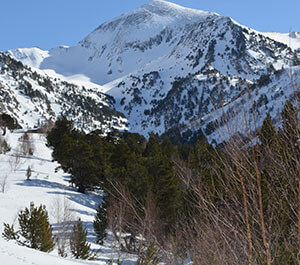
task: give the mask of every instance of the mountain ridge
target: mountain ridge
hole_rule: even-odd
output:
[[[221,16],[215,13],[189,9],[161,0],[153,0],[138,8],[102,24],[75,46],[55,48],[44,52],[45,58],[39,57],[34,61],[37,50],[31,53],[27,50],[8,51],[11,56],[30,65],[36,64],[41,70],[50,69],[61,75],[70,78],[75,75],[81,75],[98,85],[98,89],[114,97],[116,110],[125,114],[129,122],[129,130],[146,135],[151,131],[161,134],[172,127],[202,119],[204,132],[212,120],[210,116],[216,116],[214,120],[220,120],[221,116],[217,110],[238,101],[240,96],[251,86],[256,98],[266,97],[271,101],[272,91],[267,94],[261,92],[279,84],[286,89],[281,96],[287,100],[291,95],[292,87],[284,77],[286,84],[277,83],[273,76],[287,75],[292,66],[298,66],[300,57],[296,49],[291,48],[278,37],[273,40],[271,35],[261,33],[241,25],[230,18]],[[273,104],[277,104],[275,99]]]

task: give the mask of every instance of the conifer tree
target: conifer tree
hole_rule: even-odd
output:
[[[4,223],[4,233],[3,231],[2,236],[5,240],[9,241],[10,240],[18,240],[19,238],[19,237],[18,233],[14,230],[14,226],[12,225],[11,225]]]
[[[276,143],[277,134],[275,129],[272,123],[272,119],[271,118],[270,113],[268,113],[264,121],[260,131],[259,138],[261,142],[263,147],[270,147]]]
[[[31,201],[30,208],[26,208],[19,213],[18,219],[20,230],[15,233],[13,226],[9,226],[8,224],[4,224],[5,229],[3,235],[6,240],[16,240],[20,245],[25,246],[32,248],[37,249],[44,252],[48,252],[52,251],[55,245],[54,240],[55,238],[52,234],[52,228],[49,223],[48,213],[47,212],[45,206],[41,205],[38,208],[33,205],[35,204]]]
[[[134,154],[131,160],[128,161],[127,166],[127,177],[124,183],[125,185],[128,189],[130,193],[134,195],[134,200],[139,206],[140,204],[144,205],[146,201],[147,194],[150,188],[149,178],[147,166],[147,159],[138,154]],[[141,207],[137,207],[138,209]]]
[[[193,174],[197,179],[195,179],[195,181],[199,181],[203,184],[210,188],[214,189],[214,185],[212,183],[213,180],[212,165],[215,161],[216,160],[214,156],[215,152],[214,148],[209,144],[204,134],[201,133],[194,147],[190,149],[189,159],[188,164],[189,162],[189,167],[194,171]],[[212,192],[214,192],[213,189]]]
[[[161,145],[162,150],[165,156],[167,156],[170,160],[175,161],[173,160],[178,161],[180,156],[178,151],[176,147],[173,145],[168,137],[165,137]]]
[[[25,240],[24,244],[32,248],[40,250],[44,252],[49,252],[53,249],[55,244],[54,241],[54,237],[52,234],[52,228],[49,223],[49,218],[45,206],[41,205],[38,208],[34,207],[34,203],[32,201],[29,209],[27,208],[19,213],[19,217],[18,219],[20,227],[20,234]]]
[[[47,136],[47,146],[55,148],[59,148],[60,145],[64,136],[66,135],[70,135],[72,131],[74,126],[72,121],[70,121],[64,116],[62,116],[57,119],[54,126]]]
[[[87,241],[87,230],[83,228],[83,225],[81,219],[77,219],[79,220],[74,224],[71,235],[70,236],[70,246],[72,255],[77,259],[87,259],[91,258],[90,251],[90,245]]]
[[[294,152],[298,151],[296,155],[300,155],[299,153],[300,147],[299,149],[300,131],[300,125],[298,116],[298,112],[297,110],[290,101],[287,101],[281,114],[283,122],[282,123],[282,131],[281,135],[284,142],[285,142],[286,146],[290,148],[290,151]]]
[[[180,182],[175,174],[172,163],[169,158],[165,156],[156,136],[154,134],[150,134],[150,137],[146,148],[144,154],[147,157],[146,164],[149,176],[149,186],[154,196],[154,199],[161,213],[161,217],[166,225],[166,230],[170,230],[175,223],[179,206],[181,199],[180,186]]]
[[[281,114],[282,116],[282,129],[279,130],[280,147],[281,157],[283,162],[287,165],[287,169],[292,172],[297,172],[298,168],[297,164],[300,159],[300,123],[298,117],[298,112],[296,108],[290,103],[292,102],[287,101]]]
[[[102,244],[103,244],[103,240],[106,236],[107,235],[106,230],[108,225],[107,214],[107,206],[105,201],[104,201],[98,206],[96,216],[95,214],[95,219],[93,223],[94,230],[96,234],[96,242]]]
[[[84,140],[80,140],[72,146],[72,155],[73,161],[72,166],[69,171],[72,175],[72,182],[78,187],[78,191],[84,193],[86,188],[93,187],[99,184],[98,172],[96,164],[93,158],[94,154],[91,146]]]

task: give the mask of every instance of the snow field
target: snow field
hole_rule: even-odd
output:
[[[74,221],[81,217],[84,226],[88,231],[88,240],[91,244],[91,248],[98,253],[95,261],[85,261],[72,259],[69,254],[67,258],[62,258],[58,256],[56,247],[51,253],[46,253],[20,246],[12,241],[7,242],[0,236],[0,265],[56,265],[79,264],[106,264],[111,257],[115,258],[116,252],[110,250],[114,243],[110,238],[103,246],[98,245],[94,243],[96,238],[93,229],[93,222],[97,207],[101,199],[100,192],[96,193],[82,194],[77,192],[75,188],[69,186],[69,182],[70,176],[61,170],[55,171],[59,164],[52,161],[50,149],[45,146],[46,140],[44,135],[33,133],[29,135],[32,137],[35,149],[33,156],[20,156],[20,160],[16,159],[16,154],[20,145],[18,139],[22,136],[22,131],[9,133],[5,137],[11,147],[11,151],[4,155],[0,154],[0,235],[3,232],[3,223],[15,224],[16,229],[18,212],[30,206],[30,202],[34,202],[35,206],[45,205],[49,215],[49,219],[55,234],[57,231],[57,218],[58,205],[63,209],[63,205],[67,205],[71,217]],[[126,265],[134,264],[134,256],[127,256],[123,254],[122,259]],[[26,180],[26,171],[29,165],[32,170],[31,180]],[[3,182],[5,186],[2,193]]]

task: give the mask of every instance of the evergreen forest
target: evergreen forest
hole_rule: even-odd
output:
[[[119,243],[120,250],[139,255],[137,264],[157,264],[161,261],[171,264],[182,264],[188,258],[196,264],[262,264],[299,264],[300,244],[300,133],[299,112],[296,106],[287,101],[281,115],[281,126],[275,127],[270,115],[266,117],[261,128],[246,135],[233,134],[221,144],[216,146],[209,143],[204,134],[199,132],[197,139],[189,142],[181,141],[179,130],[174,129],[171,136],[150,134],[148,138],[135,133],[115,131],[104,134],[100,129],[87,133],[75,129],[73,122],[64,117],[59,118],[47,136],[47,144],[53,151],[53,159],[59,162],[63,170],[71,175],[71,183],[81,192],[98,189],[104,190],[103,203],[99,205],[94,225],[98,243],[102,244],[109,230]]]

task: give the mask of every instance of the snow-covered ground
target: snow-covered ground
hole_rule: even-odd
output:
[[[265,33],[261,33],[264,35],[279,42],[283,43],[295,50],[300,49],[300,33],[298,32],[283,33],[271,32],[263,32]]]
[[[95,235],[93,229],[93,222],[97,207],[102,198],[98,193],[82,194],[77,192],[75,188],[69,186],[69,176],[60,170],[55,173],[55,168],[59,165],[55,162],[52,162],[51,155],[51,150],[46,147],[46,143],[45,136],[40,134],[31,134],[35,148],[33,156],[22,156],[19,162],[15,155],[20,144],[18,140],[23,132],[15,132],[9,133],[5,136],[11,147],[11,151],[4,155],[0,155],[0,235],[3,232],[3,222],[17,225],[17,214],[32,202],[37,206],[44,204],[49,214],[50,222],[56,232],[56,222],[57,203],[67,205],[72,216],[72,220],[77,220],[79,217],[88,231],[88,240],[91,244],[91,248],[98,253],[95,261],[85,261],[72,259],[69,254],[67,258],[62,258],[58,256],[56,248],[50,253],[45,253],[24,247],[19,246],[13,241],[7,242],[0,236],[0,264],[7,265],[55,265],[78,264],[105,264],[111,258],[111,249],[112,241],[108,241],[102,246],[95,244]],[[123,255],[121,259],[125,265],[134,264],[134,257]],[[29,165],[32,169],[31,181],[26,180],[26,171]],[[3,193],[2,187],[4,182],[6,183]],[[112,254],[116,258],[114,251]]]

